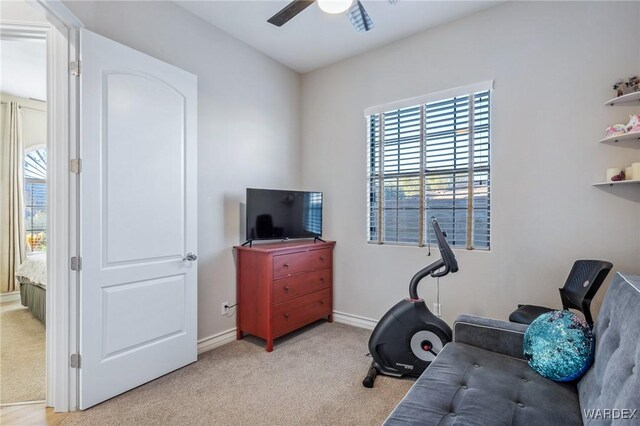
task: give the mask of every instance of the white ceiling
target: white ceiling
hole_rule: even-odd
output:
[[[401,0],[395,4],[390,4],[388,0],[360,0],[376,26],[370,31],[365,33],[357,33],[345,15],[330,15],[321,11],[315,3],[280,28],[265,22],[290,2],[285,0],[241,1],[175,1],[179,5],[299,73],[308,72],[449,21],[454,20],[500,3],[502,1],[451,1]]]
[[[46,45],[44,40],[3,40],[0,40],[0,56],[1,60],[0,77],[0,91],[16,96],[41,100],[46,100]]]

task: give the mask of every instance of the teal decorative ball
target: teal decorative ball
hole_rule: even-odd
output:
[[[524,355],[531,368],[543,376],[552,380],[565,382],[578,379],[586,372],[593,362],[595,345],[592,332],[586,321],[577,315],[567,310],[544,313],[532,322],[525,332],[523,345],[524,349]]]

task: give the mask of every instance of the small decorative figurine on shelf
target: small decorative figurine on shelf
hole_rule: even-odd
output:
[[[629,78],[625,82],[623,79],[619,79],[613,84],[613,88],[616,92],[616,96],[618,97],[635,92],[640,91],[640,79],[637,75]]]
[[[629,133],[633,133],[640,132],[640,114],[636,114],[634,115],[630,115],[630,120],[628,124],[626,126],[626,132]]]
[[[622,172],[622,169],[617,167],[612,167],[614,168],[610,168],[606,169],[606,176],[605,180],[608,181],[613,181],[613,177],[614,177]]]
[[[620,173],[611,177],[611,181],[617,182],[620,181],[625,180],[625,171],[621,171]]]
[[[616,96],[619,97],[624,95],[624,91],[623,88],[625,87],[625,83],[622,79],[618,79],[613,85],[613,88],[616,92]]]
[[[627,82],[625,84],[627,88],[626,93],[632,93],[640,91],[640,79],[637,75],[633,77],[629,78]]]
[[[606,128],[606,138],[623,135],[627,132],[626,128],[628,127],[624,124],[615,124]]]
[[[630,133],[640,133],[640,114],[629,115],[630,120],[629,120],[628,124],[616,124],[609,126],[605,129],[606,134],[606,138],[624,135]]]

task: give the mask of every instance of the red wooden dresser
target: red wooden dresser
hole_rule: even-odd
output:
[[[254,245],[253,247],[235,246],[237,253],[237,338],[241,339],[244,333],[249,334],[265,339],[267,352],[273,351],[273,340],[324,317],[332,322],[333,296],[333,255],[334,241],[316,242],[307,240]]]

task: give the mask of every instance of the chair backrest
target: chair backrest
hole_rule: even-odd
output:
[[[591,323],[591,316],[589,310],[590,303],[613,266],[610,262],[599,260],[576,260],[564,285],[560,290],[561,297],[564,309],[572,308],[579,310],[585,314],[587,321]]]

